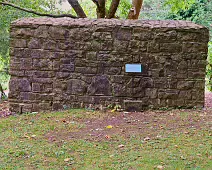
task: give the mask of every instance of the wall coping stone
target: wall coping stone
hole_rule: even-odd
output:
[[[93,25],[104,26],[110,26],[119,25],[123,27],[128,26],[136,27],[138,26],[142,28],[146,28],[153,29],[157,28],[176,29],[197,29],[195,30],[202,29],[207,29],[207,28],[201,25],[196,24],[190,21],[174,20],[130,20],[110,19],[89,19],[85,18],[75,19],[65,17],[63,18],[48,18],[42,17],[44,18],[26,18],[17,20],[13,22],[12,21],[12,26],[17,26],[24,27],[24,26],[28,27],[33,26],[33,27],[43,25],[53,26],[74,27],[85,27]]]

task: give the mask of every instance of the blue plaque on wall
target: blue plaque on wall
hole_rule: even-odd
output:
[[[142,71],[142,65],[140,64],[126,64],[125,67],[125,72],[132,73],[141,73]]]

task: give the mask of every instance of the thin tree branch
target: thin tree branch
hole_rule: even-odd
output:
[[[100,9],[100,4],[99,6],[98,0],[91,0],[95,3],[93,4],[96,4],[97,8],[96,9],[97,18],[98,18]]]
[[[70,14],[60,14],[62,15],[47,14],[41,13],[31,10],[17,6],[14,4],[6,2],[0,2],[0,4],[12,7],[26,12],[34,14],[40,16],[44,16],[56,18],[66,17],[75,18],[79,18],[75,16]]]
[[[99,0],[91,0],[95,3],[93,4],[96,4],[97,8],[100,8],[98,1]]]
[[[112,0],[109,11],[107,17],[108,19],[116,17],[115,16],[115,14],[119,5],[120,1],[121,0]]]
[[[79,0],[68,0],[69,3],[72,7],[76,13],[79,18],[86,18],[87,17],[84,11],[78,1]]]

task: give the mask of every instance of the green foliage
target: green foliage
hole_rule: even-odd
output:
[[[117,11],[116,13],[116,17],[117,16],[122,19],[126,19],[128,15],[129,11],[131,7],[131,2],[128,0],[121,0]],[[108,3],[111,1],[112,0],[109,0]]]
[[[191,4],[189,8],[185,9],[183,8],[175,9],[175,12],[170,11],[169,16],[168,14],[167,19],[184,20],[189,20],[194,22],[205,26],[211,29],[210,25],[212,22],[212,1],[202,0],[196,0],[195,3]]]
[[[169,6],[172,13],[178,13],[179,10],[186,10],[190,8],[195,2],[197,0],[165,0],[164,3],[165,6]]]
[[[165,18],[168,14],[169,8],[165,6],[164,5],[164,0],[144,0],[143,2],[143,6],[141,11],[140,18],[143,19],[160,20],[164,20]]]

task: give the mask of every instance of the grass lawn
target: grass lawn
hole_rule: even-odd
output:
[[[154,169],[168,169],[172,170],[191,169],[212,169],[212,133],[211,110],[206,111],[194,110],[151,111],[137,113],[117,112],[119,113],[104,112],[106,113],[82,110],[68,110],[68,111],[49,113],[35,113],[11,116],[0,119],[0,169],[74,169],[84,169],[88,170],[93,169],[112,169],[116,170],[133,169],[149,170]]]

